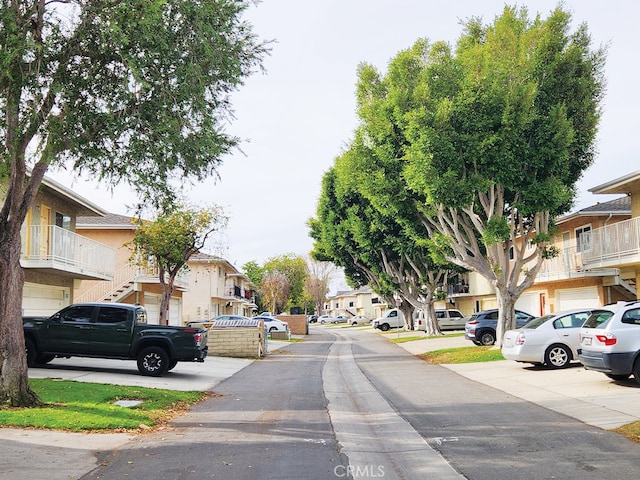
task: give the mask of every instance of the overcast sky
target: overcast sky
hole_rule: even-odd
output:
[[[240,269],[247,261],[254,260],[261,264],[271,257],[289,253],[307,255],[312,246],[306,223],[315,213],[322,177],[351,138],[356,125],[355,102],[356,68],[362,62],[373,64],[384,73],[390,59],[422,37],[454,43],[461,33],[460,21],[479,15],[488,24],[502,11],[506,2],[489,0],[326,0],[313,2],[297,0],[265,0],[248,11],[247,18],[261,38],[274,40],[271,55],[265,59],[266,74],[258,73],[249,78],[233,98],[236,119],[228,131],[246,140],[240,153],[227,157],[220,171],[221,181],[209,181],[190,190],[191,201],[223,206],[230,219],[220,254]],[[579,184],[580,194],[574,210],[614,197],[589,194],[588,189],[638,169],[638,112],[640,108],[637,68],[640,46],[637,22],[640,17],[640,2],[635,0],[565,0],[564,5],[573,12],[574,25],[586,21],[595,45],[610,44],[606,67],[607,89],[598,138],[598,156]],[[53,178],[114,213],[130,215],[125,205],[135,203],[127,188],[117,188],[114,196],[92,183],[52,174]],[[538,0],[517,3],[528,6],[531,15],[539,11],[545,17],[558,3],[554,1]]]

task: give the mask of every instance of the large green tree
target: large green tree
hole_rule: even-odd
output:
[[[369,133],[363,140],[387,149],[401,138],[403,154],[387,158],[388,164],[363,166],[362,174],[390,180],[401,195],[391,195],[389,188],[367,191],[373,204],[390,204],[401,222],[423,226],[446,260],[480,273],[495,287],[500,313],[497,336],[500,342],[503,330],[514,326],[514,305],[524,290],[531,286],[545,258],[554,253],[549,242],[553,233],[553,218],[570,208],[577,180],[594,158],[594,143],[604,87],[603,70],[605,51],[592,48],[585,24],[570,33],[570,14],[557,7],[546,20],[538,16],[531,20],[526,9],[507,7],[490,25],[483,25],[479,18],[468,21],[454,51],[446,44],[421,40],[394,58],[385,77],[365,65],[366,78],[359,96],[365,108],[386,112],[386,133],[379,129],[376,137]],[[412,196],[413,208],[407,217],[407,195]],[[392,178],[384,177],[385,169],[395,172]],[[418,241],[424,236],[418,231],[412,233]]]
[[[141,201],[157,205],[172,203],[175,185],[185,180],[196,181],[216,173],[222,157],[238,144],[238,139],[224,132],[230,116],[229,94],[259,65],[269,46],[257,39],[241,16],[250,2],[231,0],[67,0],[0,0],[0,179],[5,187],[4,202],[0,210],[0,404],[18,406],[33,405],[39,401],[29,387],[21,322],[21,302],[24,277],[20,265],[20,230],[45,173],[53,166],[87,174],[108,184],[129,183],[140,195]]]

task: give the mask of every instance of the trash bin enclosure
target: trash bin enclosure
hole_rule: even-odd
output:
[[[260,358],[266,355],[267,351],[266,338],[263,320],[248,319],[246,320],[218,320],[210,327],[208,338],[208,355],[230,357],[255,358]]]

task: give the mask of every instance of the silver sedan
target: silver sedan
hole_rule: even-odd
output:
[[[542,364],[552,368],[564,368],[573,360],[578,360],[579,335],[580,328],[591,313],[592,309],[579,309],[558,312],[533,319],[521,328],[505,332],[502,347],[502,354],[506,359],[535,364]]]

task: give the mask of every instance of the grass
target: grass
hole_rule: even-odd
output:
[[[83,431],[128,431],[153,428],[163,424],[187,410],[189,406],[203,399],[207,394],[203,392],[191,391],[178,391],[138,387],[47,379],[29,379],[30,386],[45,404],[43,407],[29,408],[0,408],[0,425],[8,427],[53,429],[78,432]],[[134,400],[143,401],[138,405],[128,408],[113,403],[119,400]]]
[[[491,346],[472,346],[470,347],[462,347],[442,349],[424,353],[416,356],[432,364],[455,364],[466,363],[487,362],[500,360],[504,360],[501,351]]]
[[[441,335],[430,336],[420,335],[415,335],[417,336],[412,336],[389,339],[392,343],[403,343],[412,341],[429,339],[440,338],[445,338]],[[454,334],[446,334],[446,337],[450,338],[464,336],[464,333],[458,333]]]

